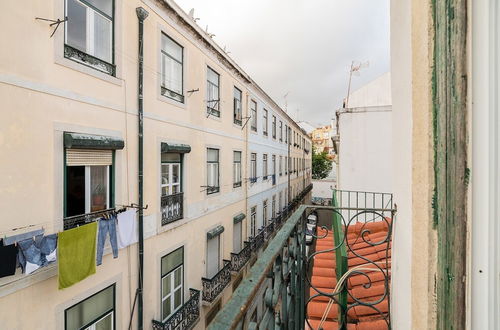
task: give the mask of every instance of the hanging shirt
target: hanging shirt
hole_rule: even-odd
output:
[[[59,233],[58,242],[58,275],[59,289],[66,288],[84,279],[90,275],[96,273],[96,245],[97,223],[93,222],[88,224]]]
[[[117,215],[118,222],[117,231],[118,244],[118,248],[121,249],[128,246],[128,245],[136,243],[138,240],[137,230],[136,209],[130,209]]]
[[[15,274],[16,267],[17,249],[14,244],[5,246],[3,244],[3,240],[0,239],[0,277],[10,276]]]

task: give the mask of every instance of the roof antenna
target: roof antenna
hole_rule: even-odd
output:
[[[188,15],[192,20],[196,22],[196,21],[200,19],[201,18],[196,18],[194,17],[194,13],[195,9],[193,8],[189,11]]]

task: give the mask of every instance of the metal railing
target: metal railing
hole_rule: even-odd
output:
[[[252,251],[250,242],[245,241],[244,243],[244,247],[237,253],[231,253],[231,271],[235,272],[239,272],[245,265],[249,260],[250,260]]]
[[[350,209],[386,209],[391,210],[393,207],[393,193],[379,192],[356,191],[350,190],[340,190],[334,189],[333,192],[336,198],[338,207],[343,208],[341,212],[343,217],[349,219],[357,212]],[[362,221],[367,222],[373,220],[369,213],[364,213],[363,216],[358,218],[357,221]],[[375,216],[375,220],[379,217]]]
[[[110,208],[108,209],[102,210],[88,213],[84,214],[67,217],[63,219],[63,229],[66,230],[74,228],[78,226],[87,224],[96,221],[102,217],[109,214],[110,212],[114,212],[116,208]]]
[[[227,260],[223,260],[223,266],[218,273],[211,278],[202,278],[202,300],[205,302],[211,303],[219,296],[226,286],[230,283],[231,279],[231,261]]]
[[[161,196],[161,207],[162,225],[165,225],[181,219],[183,218],[183,192],[178,193],[170,195],[165,195]]]
[[[156,330],[171,330],[192,329],[199,319],[200,313],[200,291],[190,288],[190,297],[187,302],[182,305],[182,307],[175,312],[164,322],[153,320],[152,323],[152,328]]]

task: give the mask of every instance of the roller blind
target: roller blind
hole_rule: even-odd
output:
[[[113,157],[112,150],[102,150],[80,149],[66,149],[66,166],[93,166],[112,165],[112,159]]]

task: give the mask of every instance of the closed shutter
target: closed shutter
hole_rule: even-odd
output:
[[[220,263],[219,256],[219,236],[217,236],[211,239],[208,239],[207,246],[207,278],[211,278],[215,275],[216,275],[219,270],[219,261]]]
[[[112,165],[112,156],[113,158],[112,150],[102,150],[80,149],[66,149],[66,166],[95,166]]]
[[[237,222],[239,223],[235,223],[233,229],[233,252],[235,253],[239,253],[241,249],[242,233],[242,222]]]

